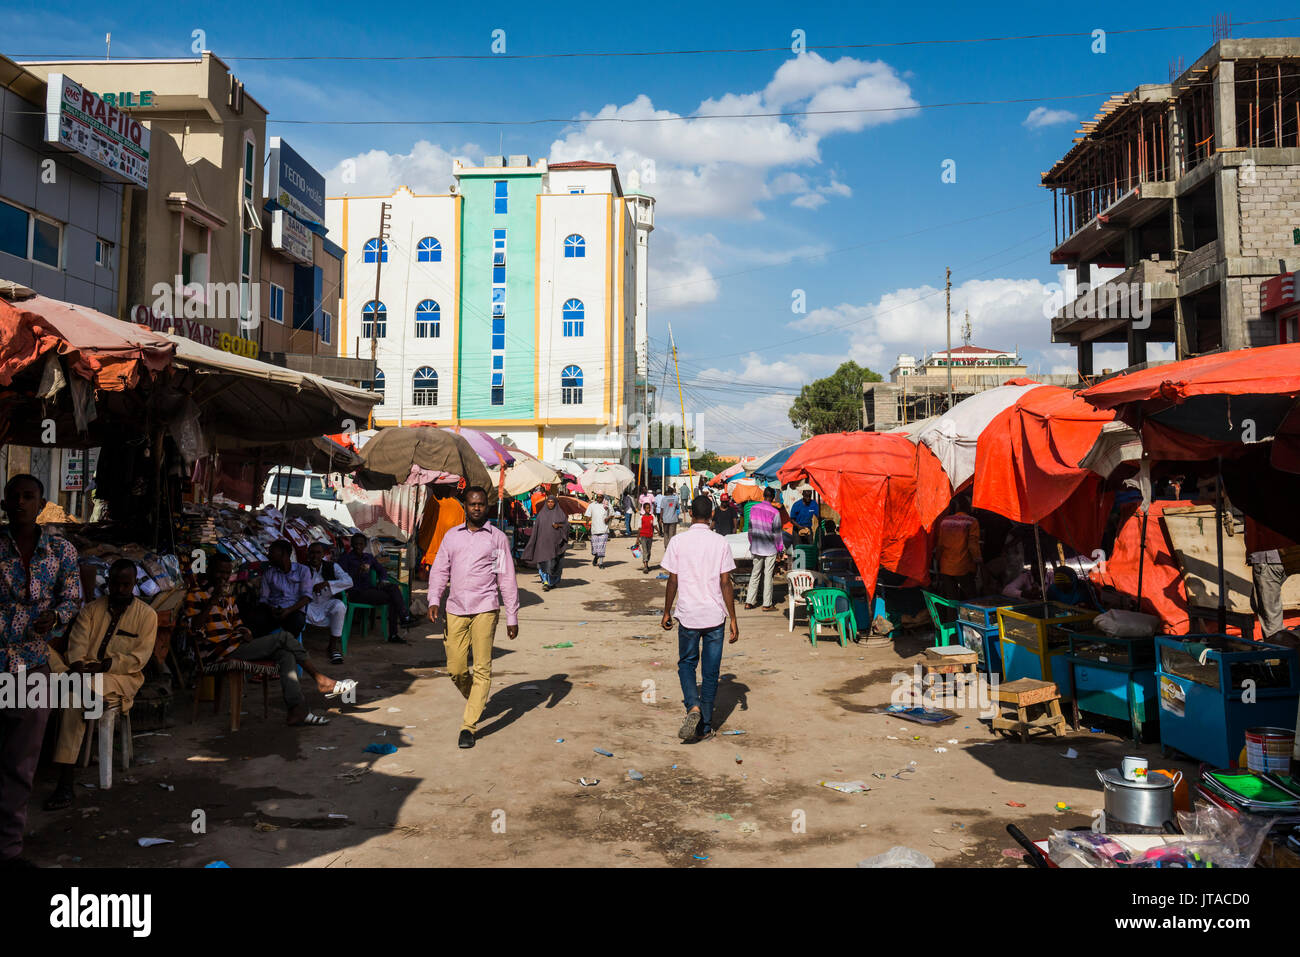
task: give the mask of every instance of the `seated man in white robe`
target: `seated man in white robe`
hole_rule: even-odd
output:
[[[325,546],[315,541],[308,547],[306,564],[311,573],[311,598],[305,610],[307,624],[328,627],[331,635],[329,649],[331,662],[337,664],[342,662],[341,638],[346,612],[346,603],[338,596],[354,584],[347,572],[333,562],[324,560]]]

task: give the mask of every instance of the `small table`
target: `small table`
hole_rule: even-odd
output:
[[[1022,678],[1017,680],[1000,684],[997,689],[997,696],[1000,704],[1010,705],[1015,714],[1013,718],[1009,710],[992,718],[992,727],[995,731],[1004,730],[1020,733],[1022,742],[1027,742],[1030,729],[1048,728],[1057,736],[1064,736],[1066,727],[1065,718],[1060,708],[1060,696],[1055,683],[1028,678]],[[1040,708],[1043,713],[1036,717],[1029,717],[1030,708]]]

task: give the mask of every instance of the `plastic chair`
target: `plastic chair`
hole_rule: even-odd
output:
[[[933,623],[935,634],[935,647],[945,647],[958,641],[958,626],[957,622],[960,604],[929,592],[922,589],[922,594]]]
[[[123,712],[117,706],[104,709],[100,718],[86,720],[85,732],[77,764],[82,767],[88,766],[93,750],[97,743],[99,768],[99,789],[110,790],[112,786],[113,756],[114,749],[113,740],[115,727],[119,730],[121,746],[122,770],[129,770],[133,759],[133,738],[130,712]]]
[[[834,623],[838,632],[841,646],[846,648],[850,637],[857,639],[857,625],[849,595],[840,589],[832,588],[812,588],[804,592],[804,599],[808,606],[810,619],[810,642],[815,646],[817,638],[817,625]]]
[[[361,634],[368,634],[375,620],[381,620],[384,630],[384,634],[388,634],[388,606],[386,602],[382,604],[371,604],[355,601],[345,591],[344,598],[347,610],[345,616],[341,638],[341,651],[345,656],[354,620],[357,613],[361,614]],[[378,582],[377,574],[374,569],[369,569],[369,587],[376,587]]]
[[[796,608],[800,605],[806,605],[805,592],[811,588],[827,584],[826,578],[818,572],[801,569],[796,569],[787,573],[787,582],[789,606],[789,632],[793,632]]]

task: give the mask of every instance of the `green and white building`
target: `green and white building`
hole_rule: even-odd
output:
[[[655,200],[638,193],[624,194],[615,165],[582,161],[552,164],[522,156],[486,157],[482,167],[455,166],[447,194],[416,195],[403,185],[389,196],[344,196],[327,199],[327,226],[347,249],[340,290],[340,354],[377,359],[376,389],[385,395],[373,412],[376,427],[426,422],[477,428],[551,461],[562,458],[627,460],[627,432],[642,404],[646,357],[646,264]],[[379,241],[382,204],[390,204],[384,241]]]

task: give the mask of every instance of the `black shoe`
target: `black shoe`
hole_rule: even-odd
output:
[[[344,663],[344,657],[342,653],[338,652],[331,653],[331,664],[337,665]]]
[[[61,810],[70,807],[74,802],[74,790],[70,787],[57,786],[50,796],[43,804],[44,809],[47,811]]]
[[[712,724],[705,723],[700,725],[697,731],[697,740],[702,741],[707,740],[715,736],[715,732],[711,725]]]
[[[394,634],[387,639],[388,644],[389,643],[406,645],[411,643],[408,640],[396,634]]]
[[[462,749],[474,748],[475,742],[473,733],[467,730],[462,730],[459,735],[458,742],[458,747]]]

